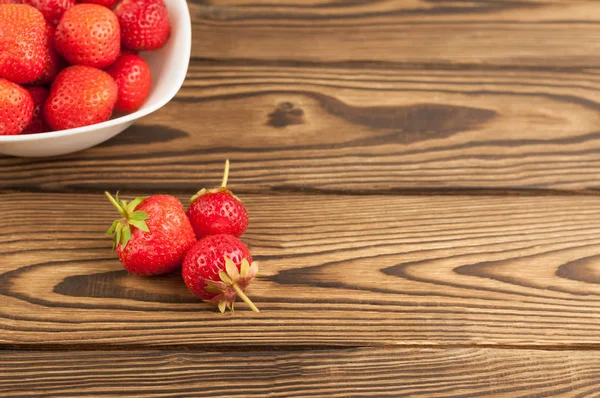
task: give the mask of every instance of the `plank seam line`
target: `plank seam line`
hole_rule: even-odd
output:
[[[221,345],[199,346],[180,344],[165,346],[158,346],[138,344],[134,345],[102,344],[93,345],[77,344],[64,345],[56,344],[14,344],[0,343],[0,352],[28,351],[51,352],[63,352],[126,351],[166,351],[215,352],[242,352],[277,351],[286,352],[331,351],[366,349],[388,349],[393,350],[412,349],[441,350],[464,349],[528,350],[535,351],[600,351],[600,343],[588,344],[492,344],[487,343],[455,344],[383,344],[361,345],[283,345],[241,345],[233,346],[225,344]]]
[[[271,187],[260,191],[240,189],[235,190],[237,195],[263,195],[267,194],[278,195],[321,196],[510,196],[533,197],[560,196],[600,196],[600,190],[593,189],[569,190],[533,188],[467,188],[457,187],[435,188],[411,188],[364,190],[339,190],[297,187]],[[19,188],[11,189],[0,189],[0,195],[37,193],[58,194],[95,194],[102,195],[106,189],[83,188],[59,190],[53,189],[35,189],[28,187],[23,189]],[[184,195],[190,195],[191,190],[187,191],[180,189],[166,189],[158,187],[127,188],[127,192],[154,191],[165,194]]]
[[[492,71],[496,70],[525,71],[569,72],[593,69],[598,69],[598,65],[586,64],[562,66],[502,64],[455,62],[419,63],[370,60],[326,61],[322,61],[275,59],[271,60],[251,58],[216,58],[192,56],[190,60],[192,64],[199,65],[231,66],[284,67],[313,68],[352,69],[410,70],[416,69],[459,70],[471,70]]]

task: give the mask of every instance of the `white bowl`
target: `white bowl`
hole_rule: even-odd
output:
[[[76,152],[99,144],[115,136],[127,128],[138,119],[157,110],[169,102],[177,93],[184,81],[189,63],[191,47],[191,22],[186,0],[165,0],[169,13],[172,31],[170,39],[164,47],[157,51],[141,53],[141,55],[148,63],[151,69],[153,82],[150,94],[143,106],[136,112],[98,124],[72,129],[45,133],[26,135],[0,136],[0,153],[14,156],[35,157],[56,156]]]

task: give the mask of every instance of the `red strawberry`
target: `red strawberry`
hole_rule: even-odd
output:
[[[55,26],[57,25],[64,12],[75,5],[75,0],[22,0],[24,4],[27,4],[34,7],[40,11],[48,22]]]
[[[249,299],[244,292],[258,272],[258,264],[254,262],[248,249],[239,239],[228,235],[212,235],[199,240],[188,252],[182,265],[182,274],[187,287],[200,299],[217,304],[220,311],[224,312],[226,307],[233,311],[235,298],[238,296],[249,305],[252,310],[259,312],[255,305]]]
[[[78,4],[65,12],[57,27],[54,40],[56,49],[69,63],[73,64],[104,68],[115,62],[120,52],[120,29],[118,20],[111,10],[105,7],[94,4]]]
[[[117,100],[118,88],[111,76],[101,70],[85,66],[72,66],[63,70],[56,78],[51,87],[49,96],[44,106],[44,115],[49,126],[55,130],[60,130],[80,127],[103,122],[109,119]]]
[[[114,11],[118,18],[121,27],[122,45],[130,49],[142,51],[159,49],[164,46],[170,35],[171,28],[167,8],[163,0],[124,0],[115,7]]]
[[[53,40],[55,28],[48,22],[46,23],[47,37],[45,54],[46,60],[45,67],[40,78],[35,81],[35,84],[40,85],[46,85],[52,83],[52,82],[58,74],[66,65],[64,61],[53,48]]]
[[[32,99],[34,108],[33,109],[33,118],[29,124],[21,134],[32,134],[50,131],[50,130],[45,121],[42,114],[43,105],[49,94],[48,90],[44,87],[35,86],[27,88],[27,89]]]
[[[20,134],[30,122],[33,116],[33,102],[29,93],[23,88],[16,84],[4,79],[0,78],[0,135],[13,135]]]
[[[13,4],[1,4],[0,9],[0,76],[16,83],[23,84],[32,82],[39,78],[45,66],[46,25],[42,14],[34,8],[27,5]]]
[[[248,225],[248,216],[247,211],[240,199],[235,196],[231,191],[226,188],[229,170],[229,160],[226,161],[224,176],[221,187],[212,189],[202,189],[190,199],[190,204],[187,214],[199,239],[205,236],[219,234],[226,234],[238,237],[244,233]]]
[[[149,94],[151,85],[151,72],[149,66],[140,56],[130,54],[121,55],[113,65],[106,70],[115,80],[119,89],[119,94],[115,110],[121,112],[131,112],[135,111],[141,107]]]
[[[177,198],[167,195],[156,195],[146,198],[137,198],[129,203],[114,198],[106,191],[106,196],[117,209],[123,218],[115,221],[107,232],[108,236],[114,234],[114,244],[118,256],[123,265],[129,272],[139,275],[156,275],[171,272],[180,266],[187,252],[194,244],[196,240],[189,221],[185,215],[183,207]]]
[[[90,3],[99,5],[104,6],[110,8],[118,1],[116,0],[82,0],[79,2],[84,3]]]

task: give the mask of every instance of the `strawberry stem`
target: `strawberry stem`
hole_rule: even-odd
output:
[[[105,194],[106,196],[113,205],[119,212],[123,217],[127,218],[127,214],[125,210],[123,209],[122,205],[117,202],[110,194],[109,192],[105,191]]]
[[[223,188],[225,188],[227,184],[229,172],[229,161],[227,158],[225,165],[224,175],[223,178],[221,186]]]
[[[260,312],[259,310],[254,304],[245,294],[239,287],[235,282],[232,286],[232,287],[240,298],[255,312]]]

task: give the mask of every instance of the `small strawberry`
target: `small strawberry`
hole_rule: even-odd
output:
[[[27,4],[38,9],[42,13],[46,20],[54,26],[56,26],[62,16],[65,12],[67,10],[75,5],[75,0],[22,0],[24,4]]]
[[[142,106],[146,99],[150,91],[151,85],[151,72],[149,67],[145,60],[136,55],[130,54],[126,54],[120,56],[114,64],[106,70],[115,80],[119,89],[119,94],[115,109],[117,112],[134,112]]]
[[[19,4],[1,4],[0,9],[0,76],[16,83],[23,84],[32,82],[39,78],[43,71],[45,66],[46,23],[42,14],[31,6]]]
[[[78,4],[65,12],[56,29],[54,41],[56,49],[70,64],[90,66],[102,69],[114,63],[120,52],[120,29],[118,20],[114,13],[105,7],[94,4]]]
[[[80,3],[88,3],[95,4],[110,8],[118,1],[116,0],[81,0]]]
[[[55,50],[53,41],[55,28],[48,22],[46,24],[46,36],[47,38],[45,48],[45,56],[46,60],[45,67],[41,75],[34,83],[37,85],[46,85],[52,83],[52,82],[58,74],[66,65],[65,61],[61,58]]]
[[[205,236],[220,234],[226,234],[238,237],[244,233],[248,225],[248,216],[247,211],[240,199],[235,196],[226,186],[229,172],[229,160],[227,160],[225,166],[225,171],[221,187],[212,189],[202,189],[190,199],[190,204],[187,213],[196,234],[199,239]]]
[[[0,78],[0,136],[5,135],[13,135],[20,134],[30,122],[33,116],[33,110],[34,106],[30,94],[22,87],[5,79]]]
[[[156,195],[145,198],[137,198],[128,203],[118,199],[118,193],[115,200],[108,192],[104,193],[119,212],[123,218],[115,221],[107,232],[107,236],[113,235],[114,244],[117,254],[125,269],[132,273],[139,275],[156,275],[171,272],[180,266],[186,254],[196,241],[193,231],[180,202],[177,198],[167,195]]]
[[[51,131],[44,120],[42,113],[43,106],[48,96],[49,92],[45,87],[37,86],[32,86],[27,89],[32,99],[34,107],[33,110],[33,118],[29,124],[21,134],[32,134]]]
[[[49,96],[44,106],[44,114],[46,122],[53,130],[61,130],[85,126],[103,122],[109,119],[117,100],[118,88],[111,76],[101,70],[85,66],[72,66],[63,70],[56,78],[51,87]]]
[[[122,43],[124,47],[134,50],[143,51],[156,50],[164,46],[170,35],[171,28],[168,14],[168,10],[163,0],[123,0],[115,7],[114,11],[118,18],[121,28]]]
[[[182,275],[187,286],[198,298],[216,304],[222,313],[227,308],[233,311],[235,299],[238,295],[253,311],[260,312],[244,292],[257,274],[258,270],[258,264],[254,262],[248,249],[239,239],[229,235],[212,235],[199,240],[188,252],[182,265]]]

